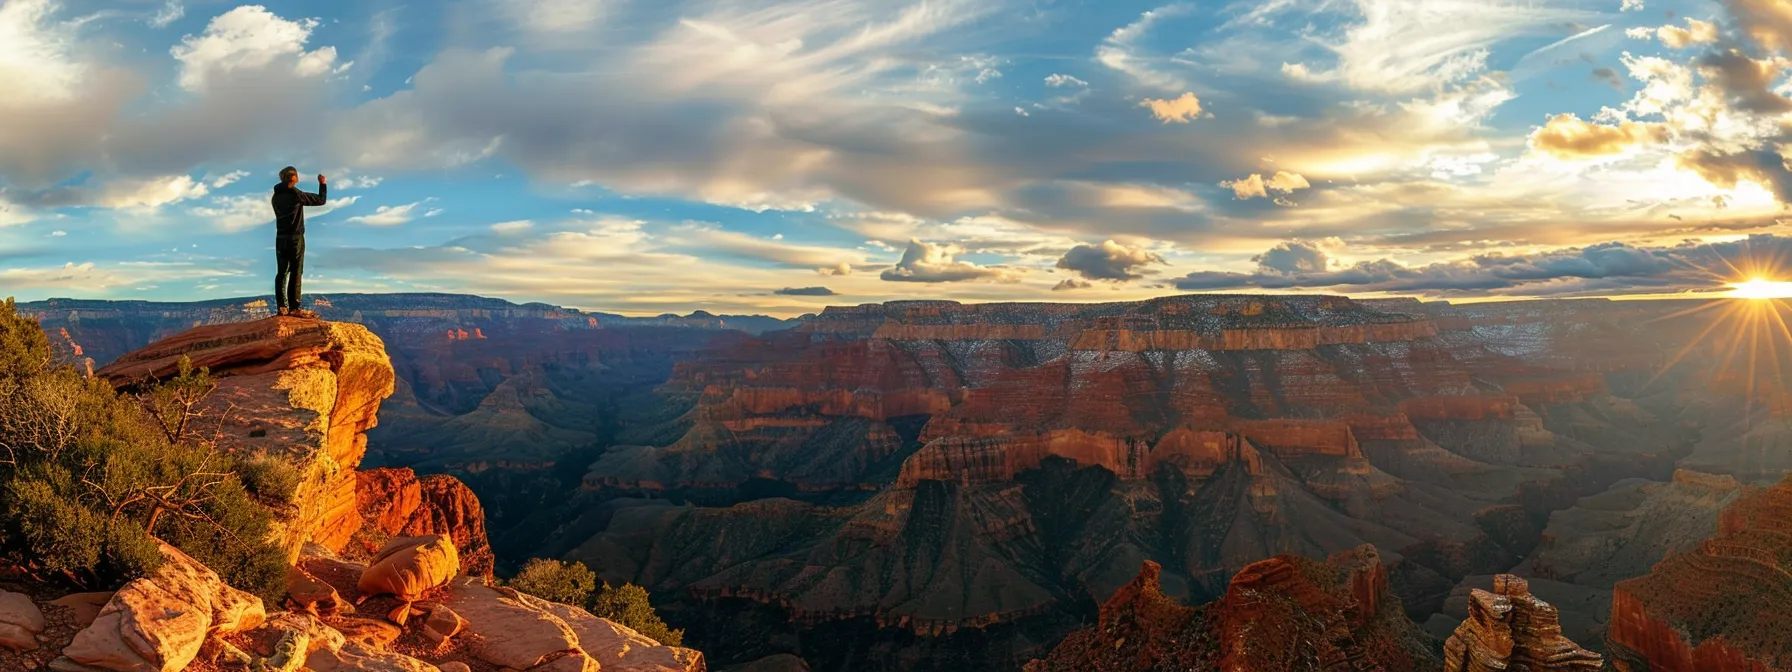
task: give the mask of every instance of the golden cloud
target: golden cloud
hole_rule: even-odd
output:
[[[1531,148],[1559,159],[1575,160],[1620,154],[1634,147],[1663,143],[1669,137],[1666,124],[1625,121],[1615,126],[1595,124],[1582,120],[1572,113],[1562,113],[1552,118],[1530,137]]]

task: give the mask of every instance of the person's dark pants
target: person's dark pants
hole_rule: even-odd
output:
[[[303,235],[276,236],[277,271],[275,278],[275,297],[276,309],[285,308],[292,310],[300,310],[301,280],[305,245]]]

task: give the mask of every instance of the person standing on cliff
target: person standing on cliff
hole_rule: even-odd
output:
[[[315,195],[296,188],[299,177],[297,169],[288,165],[279,172],[281,182],[274,186],[271,202],[276,218],[276,242],[277,268],[275,278],[275,302],[280,316],[290,315],[303,318],[316,318],[315,314],[301,307],[301,281],[304,253],[304,206],[324,206],[327,195],[326,176],[317,175],[318,191]]]

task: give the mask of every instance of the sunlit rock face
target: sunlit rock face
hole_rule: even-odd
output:
[[[380,402],[393,391],[393,372],[380,339],[358,325],[280,317],[194,328],[125,355],[96,373],[119,387],[129,388],[144,381],[172,377],[182,356],[218,377],[218,387],[206,401],[197,430],[228,453],[277,456],[298,468],[302,480],[294,500],[296,511],[280,520],[282,544],[293,554],[307,541],[339,550],[362,525],[355,503],[356,469],[366,452],[366,431],[376,425]]]
[[[1562,635],[1557,609],[1529,593],[1528,584],[1519,577],[1504,574],[1494,577],[1493,591],[1473,590],[1470,594],[1468,616],[1444,645],[1444,672],[1494,672],[1512,669],[1522,670],[1595,672],[1603,667],[1604,661],[1601,655],[1582,648]]]
[[[419,478],[408,470],[358,471],[368,448],[367,432],[378,424],[381,402],[393,392],[395,375],[383,341],[360,325],[282,317],[193,328],[125,355],[96,373],[124,390],[174,375],[183,357],[217,377],[217,388],[205,401],[192,431],[225,452],[240,456],[269,456],[290,463],[301,477],[290,507],[276,508],[278,541],[295,557],[307,543],[342,552],[359,536],[375,551],[388,536],[446,534],[468,552],[469,571],[490,575],[492,560],[480,502],[466,486],[448,475]]]

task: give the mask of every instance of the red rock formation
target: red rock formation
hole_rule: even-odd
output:
[[[1614,590],[1608,637],[1614,665],[1625,672],[1775,672],[1792,669],[1792,633],[1782,623],[1788,606],[1792,604],[1792,476],[1772,487],[1737,500],[1721,515],[1718,534],[1695,550],[1660,561],[1648,575],[1620,582]]]
[[[173,374],[182,355],[218,377],[218,389],[207,401],[209,438],[226,451],[272,455],[292,460],[303,476],[296,498],[297,512],[286,517],[278,531],[286,548],[295,555],[305,542],[340,551],[357,535],[449,535],[466,552],[469,570],[490,575],[492,558],[484,527],[483,510],[474,494],[452,476],[432,476],[419,480],[409,469],[356,472],[366,450],[366,431],[377,424],[379,404],[394,390],[394,373],[382,341],[359,325],[281,317],[196,328],[124,356],[98,373],[121,388]]]
[[[1498,672],[1503,670],[1564,671],[1597,672],[1605,663],[1599,654],[1583,649],[1562,635],[1556,608],[1529,594],[1528,584],[1519,577],[1504,574],[1494,577],[1494,591],[1471,590],[1468,617],[1444,645],[1444,672]]]
[[[293,460],[303,477],[296,500],[297,510],[279,530],[284,545],[293,555],[308,540],[339,550],[361,525],[354,497],[354,470],[366,452],[366,431],[376,425],[379,403],[393,391],[394,374],[380,339],[358,325],[281,317],[196,328],[121,357],[96,374],[118,386],[128,388],[145,380],[173,375],[182,356],[190,357],[195,366],[208,368],[219,380],[217,390],[207,399],[203,428],[219,447],[230,452],[276,455]]]
[[[362,534],[375,550],[383,537],[441,535],[449,536],[460,551],[461,566],[469,573],[485,576],[492,575],[494,561],[485,528],[483,507],[471,491],[456,478],[444,475],[431,475],[419,479],[409,468],[382,468],[360,471],[357,475],[357,507],[365,523]]]
[[[1437,669],[1437,660],[1426,639],[1393,605],[1397,602],[1387,590],[1386,574],[1372,546],[1338,554],[1323,563],[1290,556],[1279,556],[1251,564],[1234,576],[1222,599],[1199,608],[1182,607],[1162,594],[1159,584],[1160,566],[1147,560],[1138,576],[1101,605],[1099,625],[1072,633],[1045,658],[1026,665],[1027,672],[1100,670],[1114,672],[1190,670],[1220,670],[1230,672],[1297,669],[1411,671]]]

